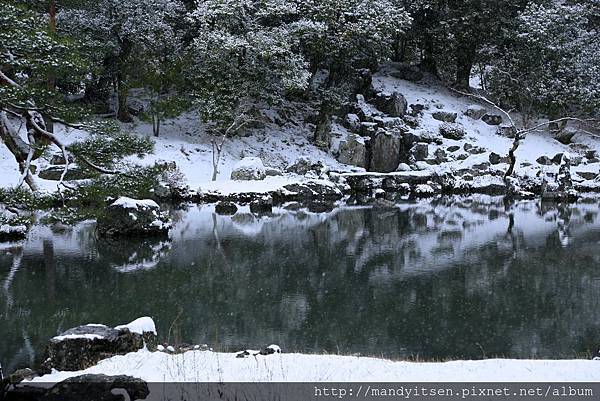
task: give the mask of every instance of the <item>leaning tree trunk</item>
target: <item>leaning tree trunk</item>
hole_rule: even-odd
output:
[[[37,186],[33,177],[28,171],[25,176],[26,169],[28,169],[29,146],[26,142],[22,140],[18,132],[12,125],[8,119],[6,112],[0,110],[0,140],[4,143],[15,158],[18,164],[20,173],[24,175],[24,180],[30,188],[33,191],[37,190]]]

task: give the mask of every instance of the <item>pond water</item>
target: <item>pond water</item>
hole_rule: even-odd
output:
[[[344,206],[320,215],[301,210],[276,209],[271,217],[257,217],[242,209],[233,217],[215,215],[212,205],[193,205],[172,212],[177,223],[169,241],[121,239],[113,242],[97,238],[93,223],[84,223],[68,230],[36,225],[24,244],[0,247],[0,359],[6,372],[40,362],[47,339],[71,327],[86,323],[122,324],[144,315],[153,316],[161,339],[173,343],[207,344],[218,350],[233,351],[276,343],[288,352],[360,354],[398,358],[431,359],[501,357],[572,358],[600,345],[600,237],[599,204],[595,201],[560,207],[527,201],[506,207],[501,199],[445,197],[434,200],[401,203],[394,210]]]

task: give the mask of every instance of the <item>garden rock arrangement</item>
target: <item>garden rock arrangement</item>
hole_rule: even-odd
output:
[[[126,235],[139,236],[166,235],[171,227],[171,223],[167,213],[162,212],[158,204],[152,200],[138,200],[125,197],[121,197],[108,206],[102,215],[98,219],[98,224],[97,229],[101,236],[114,237]]]

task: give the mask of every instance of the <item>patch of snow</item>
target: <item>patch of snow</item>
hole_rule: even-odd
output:
[[[27,231],[27,227],[23,225],[12,226],[7,224],[2,224],[4,225],[0,225],[0,234],[25,234]]]
[[[115,329],[120,330],[127,328],[130,332],[135,333],[142,335],[145,332],[150,332],[156,334],[156,329],[155,324],[152,318],[148,317],[141,317],[125,325],[116,326]]]
[[[134,199],[127,197],[120,197],[110,205],[113,206],[118,206],[127,209],[131,209],[138,210],[138,208],[145,209],[149,208],[152,209],[159,209],[159,205],[154,201],[149,199],[139,200]]]
[[[600,370],[596,361],[586,360],[526,360],[492,359],[477,361],[456,361],[440,363],[428,363],[402,362],[366,357],[342,356],[333,355],[277,354],[265,356],[257,355],[261,363],[254,358],[237,358],[235,353],[219,353],[207,351],[189,351],[181,354],[141,351],[103,360],[97,365],[78,372],[55,372],[32,379],[33,383],[55,382],[83,374],[128,375],[150,382],[308,382],[318,381],[341,382],[462,382],[468,381],[479,382],[594,382],[600,380]]]
[[[91,340],[100,339],[104,338],[102,336],[95,334],[69,334],[67,335],[62,335],[53,337],[52,340],[58,342],[66,340],[75,339],[86,339]]]
[[[272,351],[276,353],[281,353],[281,349],[278,345],[272,344],[266,347],[266,348],[270,350],[274,350]]]

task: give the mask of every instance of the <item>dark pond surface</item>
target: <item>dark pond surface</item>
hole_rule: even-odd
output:
[[[230,351],[276,343],[286,351],[342,353],[392,357],[447,358],[517,357],[571,358],[600,344],[600,237],[599,204],[595,201],[565,207],[543,206],[536,202],[525,202],[506,208],[500,199],[482,197],[466,199],[454,197],[399,205],[394,211],[346,206],[325,214],[277,209],[273,216],[258,218],[242,210],[232,217],[214,215],[212,206],[193,206],[174,212],[177,222],[171,241],[133,240],[105,241],[96,237],[93,223],[82,224],[66,232],[37,225],[25,244],[0,247],[0,359],[6,372],[41,361],[46,340],[70,327],[88,323],[123,324],[145,314],[155,319],[160,337],[173,343],[208,344],[216,349]]]

